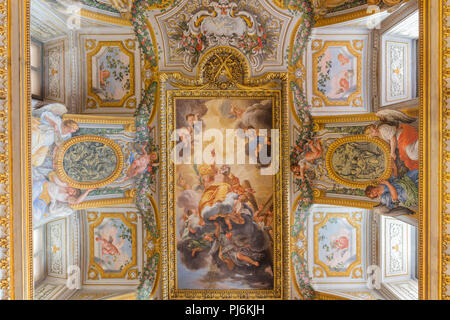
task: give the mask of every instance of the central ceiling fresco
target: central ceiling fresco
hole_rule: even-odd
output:
[[[415,243],[418,205],[419,153],[417,86],[416,35],[386,34],[372,27],[374,16],[381,26],[399,11],[414,12],[417,8],[415,1],[305,0],[274,1],[192,0],[170,1],[120,0],[32,0],[31,37],[43,44],[44,98],[33,106],[32,140],[33,220],[36,236],[46,240],[44,259],[33,259],[45,275],[35,282],[35,298],[108,297],[132,292],[139,299],[233,298],[246,299],[314,299],[337,296],[344,299],[378,299],[387,295],[366,287],[368,266],[390,264],[382,275],[389,292],[403,292],[417,283]],[[68,279],[67,266],[76,264],[81,270],[82,291],[63,292],[61,279]],[[72,29],[58,22],[69,20],[78,27]],[[239,142],[248,150],[239,154]]]

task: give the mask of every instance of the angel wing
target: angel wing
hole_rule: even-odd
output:
[[[65,105],[58,103],[53,103],[51,104],[45,105],[39,108],[33,109],[32,114],[36,117],[40,117],[43,112],[48,111],[60,117],[61,117],[68,112],[68,111]]]
[[[394,124],[396,125],[400,123],[412,123],[416,121],[417,121],[417,119],[409,116],[402,112],[397,110],[387,109],[385,110],[377,111],[376,116],[381,119],[379,120],[384,123]]]
[[[387,216],[394,217],[405,215],[413,215],[414,211],[402,206],[398,206],[390,210],[387,206],[380,204],[376,206],[373,209],[374,214],[378,214]]]

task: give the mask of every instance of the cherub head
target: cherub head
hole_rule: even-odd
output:
[[[103,70],[101,71],[102,75],[103,80],[104,79],[108,79],[110,76],[110,71],[108,70]]]
[[[152,152],[149,154],[149,158],[152,163],[154,163],[158,161],[158,153],[156,152]]]
[[[79,125],[73,120],[64,120],[61,127],[61,130],[63,134],[74,133],[78,131],[79,129]]]
[[[230,175],[231,171],[230,166],[226,165],[222,165],[220,169],[220,173],[227,176]]]
[[[342,78],[339,80],[339,84],[343,92],[348,91],[350,87],[349,82],[346,78]]]
[[[66,190],[68,195],[71,196],[76,196],[81,192],[77,189],[72,187],[67,187]]]
[[[80,195],[80,190],[72,187],[67,187],[66,189],[67,195],[68,193],[67,202],[71,203],[75,203],[78,199]]]
[[[371,138],[378,137],[379,137],[379,131],[376,126],[375,124],[371,124],[365,128],[364,134]]]
[[[342,65],[344,65],[350,62],[350,61],[344,54],[340,53],[338,56],[338,60],[340,61]]]
[[[384,191],[384,187],[381,185],[375,186],[371,185],[367,187],[365,191],[366,196],[371,199],[376,199],[382,195]]]
[[[240,201],[242,203],[248,202],[249,200],[248,196],[244,194],[240,195],[239,194],[238,201]]]
[[[292,164],[291,167],[290,166],[292,172],[296,175],[300,175],[301,173],[301,169],[300,165],[296,164]]]
[[[194,123],[197,119],[196,115],[192,113],[186,115],[186,121],[188,125],[188,126],[193,127],[194,125]]]

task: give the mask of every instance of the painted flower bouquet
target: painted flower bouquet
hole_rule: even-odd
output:
[[[170,37],[170,39],[178,43],[177,48],[175,52],[178,54],[188,53],[191,56],[196,63],[202,52],[205,51],[208,46],[208,40],[205,34],[201,34],[195,35],[190,32],[188,24],[186,20],[183,20],[177,25],[176,30]]]
[[[257,54],[261,54],[265,56],[273,53],[272,46],[273,48],[273,40],[274,36],[271,32],[266,32],[264,27],[260,26],[258,29],[258,33],[254,35],[249,35],[247,31],[237,39],[237,47],[247,56],[255,55]]]

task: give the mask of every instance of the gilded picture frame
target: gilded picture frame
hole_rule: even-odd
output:
[[[176,165],[170,159],[167,165],[167,178],[168,192],[166,218],[167,216],[168,244],[167,250],[168,256],[168,299],[282,299],[287,296],[285,278],[289,268],[285,264],[288,254],[281,240],[286,238],[288,220],[287,207],[286,198],[283,194],[288,187],[288,182],[285,178],[287,153],[287,148],[281,147],[280,154],[280,170],[273,177],[274,216],[273,237],[273,263],[274,285],[272,290],[243,289],[178,289],[177,282],[177,239],[176,196],[175,187],[177,178]],[[173,150],[175,142],[171,140],[171,134],[176,128],[175,122],[176,116],[176,99],[183,99],[259,99],[271,99],[273,104],[273,117],[274,129],[280,130],[280,140],[289,135],[283,122],[286,118],[281,115],[287,110],[287,106],[283,104],[282,90],[264,90],[255,88],[251,90],[166,90],[167,116],[167,129],[164,138],[167,143],[167,150]]]

